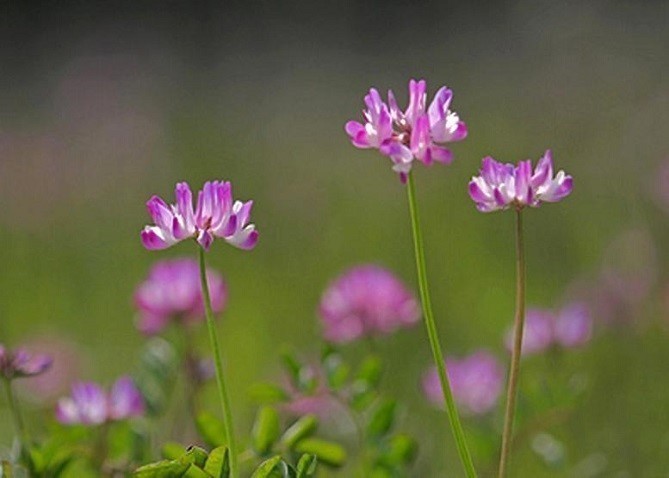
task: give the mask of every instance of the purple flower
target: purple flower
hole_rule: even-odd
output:
[[[468,133],[465,123],[461,121],[456,113],[450,110],[452,91],[445,87],[439,88],[430,106],[426,109],[426,84],[424,80],[417,81],[412,79],[409,83],[409,104],[405,111],[400,110],[392,91],[388,91],[388,104],[384,102],[376,89],[372,88],[364,99],[367,109],[363,111],[364,124],[356,121],[346,122],[345,129],[353,145],[359,148],[375,148],[391,159],[394,171],[398,173],[403,183],[411,169],[413,160],[417,159],[427,165],[437,162],[449,163],[453,160],[451,151],[438,143],[447,143],[463,140]]]
[[[204,308],[201,291],[199,267],[197,261],[189,259],[173,259],[158,262],[152,267],[146,280],[138,286],[134,296],[135,305],[140,312],[140,316],[137,326],[140,331],[150,335],[159,333],[173,320],[188,323],[198,322],[204,320]],[[221,276],[212,270],[207,270],[207,276],[213,312],[220,313],[224,308],[227,301],[227,287]]]
[[[520,161],[517,166],[499,163],[491,157],[487,157],[482,160],[482,165],[479,176],[474,176],[469,184],[469,193],[480,212],[488,212],[505,209],[512,207],[519,209],[526,206],[537,207],[543,202],[557,202],[570,194],[573,187],[573,178],[560,170],[554,178],[553,171],[551,150],[547,150],[532,172],[531,160]]]
[[[34,376],[44,373],[52,364],[52,358],[44,354],[32,354],[26,350],[21,348],[12,351],[7,349],[4,345],[0,344],[0,375],[7,380],[11,380],[17,378]]]
[[[571,348],[580,346],[589,342],[592,336],[593,321],[588,309],[583,303],[571,303],[561,309],[555,318],[554,327],[554,338],[557,343],[566,348]]]
[[[539,309],[529,309],[526,314],[522,342],[522,356],[537,354],[545,351],[552,345],[554,337],[553,334],[553,323],[555,319],[552,311]],[[513,329],[508,329],[505,339],[506,346],[509,351],[513,349]]]
[[[91,425],[98,425],[106,422],[123,420],[133,417],[140,416],[144,413],[145,407],[143,398],[130,377],[125,376],[118,379],[112,388],[111,392],[108,396],[99,385],[91,382],[79,382],[73,385],[71,397],[61,398],[58,402],[56,410],[56,418],[60,423],[68,425],[76,424]]]
[[[198,192],[196,209],[193,211],[192,194],[187,182],[177,183],[175,190],[176,204],[169,205],[158,196],[153,196],[147,203],[147,209],[154,222],[155,226],[146,226],[141,233],[142,244],[149,250],[158,250],[167,248],[185,239],[193,238],[207,251],[216,236],[222,238],[231,244],[242,249],[252,249],[257,242],[258,234],[254,225],[248,223],[253,201],[244,202],[233,201],[230,182],[219,181],[205,182],[202,190]]]
[[[495,357],[487,351],[481,350],[460,359],[449,357],[446,361],[448,379],[451,386],[454,398],[464,413],[471,415],[482,415],[492,410],[495,406],[502,391],[504,376],[503,368]],[[443,405],[444,401],[443,394],[436,367],[431,367],[425,375],[422,382],[424,391],[428,399],[435,404]]]
[[[375,265],[361,265],[348,270],[341,275],[327,288],[321,300],[319,311],[324,327],[324,335],[328,341],[341,343],[348,342],[367,336],[389,334],[401,327],[407,327],[416,323],[420,317],[420,308],[414,296],[399,279],[387,270]]]
[[[541,353],[555,345],[567,348],[574,348],[585,344],[591,340],[593,321],[589,310],[583,303],[574,302],[568,304],[557,312],[541,309],[531,309],[527,312],[523,334],[522,351],[523,356]],[[512,350],[513,331],[509,330],[504,338],[508,350]]]

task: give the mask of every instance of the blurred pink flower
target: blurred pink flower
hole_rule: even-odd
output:
[[[353,145],[361,149],[376,148],[384,155],[390,158],[393,164],[393,170],[399,174],[401,181],[405,181],[415,158],[427,165],[434,162],[449,163],[453,160],[451,151],[440,144],[459,141],[467,136],[467,127],[450,108],[453,94],[451,90],[444,86],[438,90],[428,109],[426,103],[427,97],[425,80],[417,81],[413,79],[409,81],[409,105],[405,111],[400,110],[392,91],[388,91],[388,104],[384,102],[376,88],[371,88],[364,99],[367,109],[363,111],[364,124],[357,121],[346,122],[345,129]]]
[[[0,344],[0,376],[8,381],[17,378],[37,376],[45,372],[52,365],[52,359],[49,355],[43,354],[33,354],[22,348],[11,350],[7,349],[4,345]]]
[[[60,398],[56,408],[56,418],[60,423],[68,425],[78,424],[89,425],[98,425],[110,421],[118,421],[143,415],[145,410],[144,400],[141,394],[130,377],[125,376],[118,379],[113,386],[110,394],[106,394],[100,386],[92,382],[80,382],[73,385],[71,397]]]
[[[375,265],[362,265],[347,270],[328,287],[322,297],[319,310],[324,328],[324,335],[327,341],[340,343],[353,341],[363,337],[389,334],[402,327],[407,327],[416,323],[420,317],[420,308],[414,296],[399,279],[387,270]]]
[[[526,315],[522,346],[522,355],[527,356],[542,353],[554,346],[560,346],[566,348],[573,348],[581,346],[589,342],[592,338],[593,320],[588,307],[583,302],[571,302],[556,312],[545,309],[529,309]],[[505,335],[505,344],[508,351],[512,350],[513,332],[510,328]]]
[[[493,410],[503,389],[504,373],[503,367],[495,357],[487,351],[481,350],[459,359],[452,357],[447,358],[446,363],[448,377],[456,403],[460,406],[463,412],[469,415],[481,415]],[[436,367],[432,366],[424,375],[422,383],[424,392],[429,400],[437,405],[444,405],[443,394]]]
[[[160,261],[153,265],[146,280],[137,287],[134,297],[134,303],[140,314],[137,326],[140,331],[146,334],[158,334],[172,321],[187,323],[204,321],[204,307],[202,297],[198,263],[194,260],[185,258]],[[224,309],[227,302],[227,287],[221,276],[215,271],[208,269],[207,276],[213,312],[219,313]]]
[[[469,184],[469,194],[480,212],[489,212],[506,209],[510,207],[521,208],[526,206],[537,207],[543,202],[557,202],[570,194],[573,187],[573,178],[560,170],[554,178],[551,151],[547,150],[532,172],[531,160],[520,161],[517,166],[498,162],[491,157],[487,157],[482,160],[482,165],[479,176],[473,177]]]
[[[207,251],[216,236],[241,249],[253,249],[257,243],[258,235],[254,225],[248,223],[253,202],[249,201],[245,203],[232,200],[231,183],[221,181],[205,182],[202,190],[198,192],[197,204],[194,211],[190,186],[184,182],[178,183],[175,189],[176,203],[170,206],[160,197],[154,196],[146,203],[147,209],[154,222],[153,226],[145,226],[141,233],[141,239],[144,247],[150,250],[158,250],[167,248],[185,239],[194,239]]]

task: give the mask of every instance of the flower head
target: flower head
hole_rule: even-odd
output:
[[[8,380],[16,378],[35,376],[45,372],[52,364],[52,359],[49,355],[41,354],[33,354],[24,349],[9,350],[4,345],[0,344],[0,376]]]
[[[404,183],[415,158],[429,166],[434,162],[448,163],[452,162],[452,152],[441,144],[459,141],[466,137],[467,131],[465,123],[461,121],[456,113],[450,110],[452,91],[442,86],[437,92],[430,106],[426,108],[427,89],[425,80],[416,81],[412,79],[409,83],[409,104],[404,112],[399,108],[393,92],[388,91],[388,103],[385,103],[376,89],[372,88],[364,99],[367,109],[363,111],[364,124],[357,121],[346,122],[345,129],[353,145],[359,148],[375,148],[391,159],[394,171],[398,173]]]
[[[241,249],[252,249],[257,242],[258,234],[254,225],[248,223],[253,201],[244,202],[233,201],[230,182],[219,181],[205,182],[202,190],[198,192],[196,209],[193,210],[192,194],[187,182],[178,183],[175,189],[176,203],[170,206],[158,196],[153,196],[147,203],[147,209],[154,222],[154,226],[146,226],[141,233],[142,244],[149,250],[158,250],[167,248],[185,239],[193,238],[207,251],[216,236]]]
[[[589,342],[592,336],[593,319],[585,304],[578,302],[573,302],[566,305],[557,312],[545,309],[528,309],[526,317],[522,343],[522,355],[524,356],[542,353],[551,347],[556,346],[567,348],[573,348],[581,346]],[[508,330],[505,337],[506,348],[512,350],[513,335],[512,330]]]
[[[522,208],[526,206],[537,207],[543,202],[557,202],[570,194],[573,187],[573,178],[560,170],[554,178],[551,151],[547,150],[533,171],[530,160],[520,161],[517,166],[498,162],[491,157],[487,157],[482,160],[482,165],[479,176],[474,176],[469,184],[469,193],[479,210],[483,212],[489,212],[504,209],[511,207]]]
[[[491,411],[495,406],[503,388],[504,373],[503,368],[497,359],[491,353],[481,350],[460,359],[451,357],[446,360],[447,373],[455,401],[462,409],[464,413],[471,415],[480,415]],[[430,401],[438,405],[444,405],[443,394],[436,367],[432,367],[423,377],[423,390]]]
[[[138,286],[134,296],[134,303],[141,314],[137,326],[142,333],[151,334],[159,333],[173,320],[189,323],[204,320],[204,308],[201,289],[198,261],[188,259],[174,259],[157,262],[150,270],[147,279]],[[213,312],[220,313],[224,308],[227,301],[227,287],[221,276],[213,270],[207,270],[207,276]]]
[[[401,327],[414,325],[420,319],[420,308],[414,296],[399,279],[387,270],[375,265],[361,265],[346,271],[329,286],[322,297],[319,310],[324,327],[325,338],[332,342],[349,342],[365,336],[388,334]]]
[[[73,385],[71,397],[61,398],[58,402],[56,410],[56,418],[60,423],[69,425],[73,424],[98,425],[106,422],[123,420],[133,417],[140,416],[144,413],[145,407],[143,397],[130,377],[125,376],[118,379],[113,386],[110,394],[106,394],[100,386],[91,382],[79,382]]]

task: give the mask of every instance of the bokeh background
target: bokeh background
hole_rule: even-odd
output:
[[[0,342],[13,344],[57,338],[75,344],[80,358],[75,371],[81,378],[109,381],[133,368],[143,338],[134,328],[133,291],[156,259],[196,253],[186,243],[160,254],[141,248],[138,232],[148,220],[143,203],[153,194],[171,197],[175,181],[186,180],[196,187],[209,178],[230,179],[237,198],[255,200],[253,219],[261,232],[260,244],[251,254],[216,244],[207,259],[228,279],[231,301],[220,328],[239,430],[248,429],[254,412],[246,391],[252,383],[276,377],[278,348],[286,342],[308,357],[317,355],[322,341],[315,311],[324,286],[346,267],[365,261],[386,265],[415,287],[415,274],[405,191],[378,153],[353,149],[342,129],[347,119],[359,119],[363,95],[370,86],[394,90],[404,103],[408,78],[427,78],[430,95],[443,83],[455,90],[454,107],[470,127],[467,140],[454,146],[456,161],[449,167],[415,168],[434,305],[443,342],[449,353],[464,354],[482,346],[504,356],[501,336],[512,321],[514,285],[513,214],[478,214],[467,195],[466,184],[486,154],[507,161],[538,157],[551,147],[556,165],[575,176],[575,193],[562,203],[527,212],[528,301],[535,306],[557,307],[574,296],[592,301],[598,327],[589,347],[570,353],[565,365],[587,377],[588,391],[582,405],[567,419],[546,428],[565,445],[567,463],[549,470],[527,443],[514,458],[516,476],[665,476],[669,469],[669,336],[665,303],[669,230],[669,5],[665,2],[512,1],[483,7],[461,2],[362,1],[358,2],[110,2],[3,2],[0,14]],[[445,417],[426,403],[417,385],[431,359],[422,326],[378,342],[389,369],[385,387],[406,403],[403,428],[420,437],[421,450],[415,476],[459,476],[460,468],[447,428],[432,426]],[[12,433],[4,401],[0,409],[0,440],[7,445]],[[360,347],[352,344],[345,352],[355,358]]]

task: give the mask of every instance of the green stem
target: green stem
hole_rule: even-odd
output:
[[[201,285],[205,308],[206,321],[214,357],[218,390],[224,416],[225,432],[230,454],[230,474],[231,478],[237,478],[237,452],[234,434],[231,409],[224,378],[220,350],[214,323],[209,290],[206,273],[206,269],[204,251],[203,247],[198,246]]]
[[[448,380],[444,358],[439,341],[431,304],[428,287],[424,249],[417,204],[415,194],[415,187],[411,171],[408,176],[407,189],[413,234],[413,238],[420,294],[424,314],[425,324],[435,364],[437,368],[447,413],[460,458],[468,478],[476,477],[476,473],[457,410]]]
[[[4,379],[7,399],[15,429],[20,441],[22,448],[28,447],[29,438],[14,394],[10,379]]]
[[[507,392],[504,426],[502,440],[502,447],[500,457],[498,477],[502,478],[506,476],[512,441],[512,434],[519,375],[519,371],[525,314],[525,263],[523,239],[522,213],[520,209],[516,209],[516,216],[516,301],[516,313],[514,321],[514,337]]]

